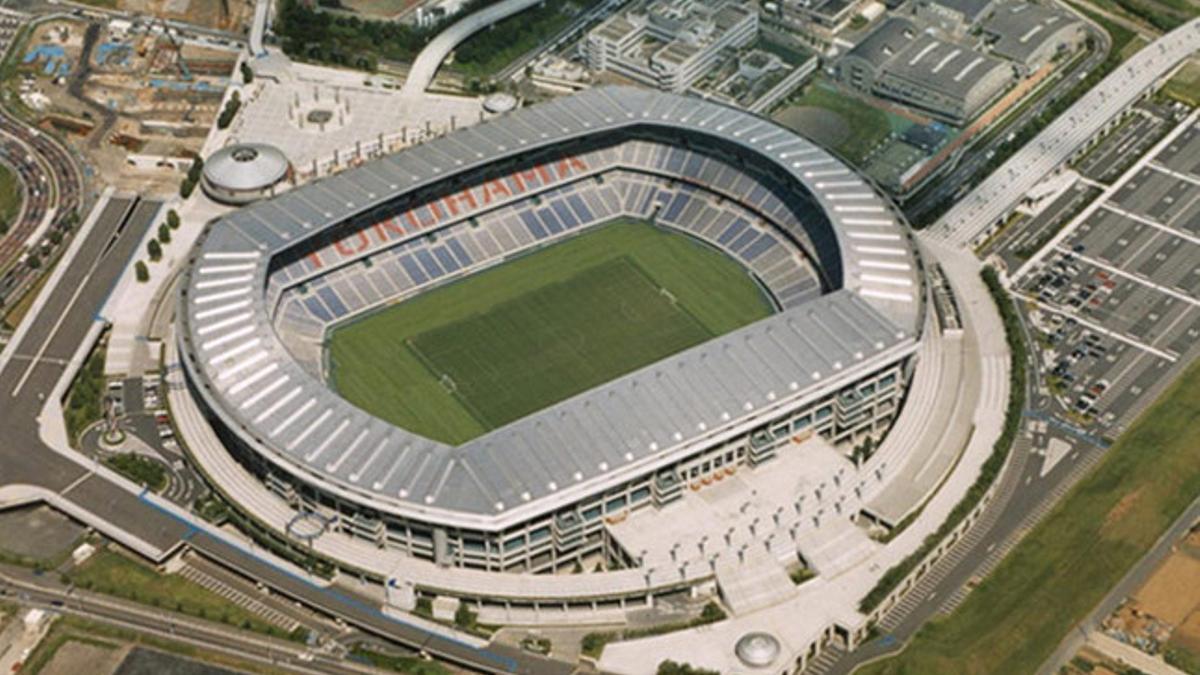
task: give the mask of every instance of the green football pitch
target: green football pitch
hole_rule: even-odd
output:
[[[706,340],[768,316],[774,310],[763,291],[738,261],[683,234],[667,231],[645,223],[625,222],[607,226],[539,250],[371,314],[333,331],[328,344],[331,383],[344,398],[373,414],[416,433],[455,445]]]

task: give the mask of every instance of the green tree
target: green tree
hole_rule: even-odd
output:
[[[171,231],[168,225],[164,224],[159,225],[158,232],[158,240],[163,244],[169,244],[171,240]]]
[[[139,260],[135,265],[135,274],[137,281],[143,283],[149,281],[149,273],[147,265],[144,261]]]
[[[156,239],[151,239],[147,245],[147,251],[151,261],[156,262],[160,260],[162,256],[162,247]]]
[[[181,223],[179,215],[174,209],[169,209],[166,217],[168,226],[172,229],[178,229]]]
[[[240,70],[243,80],[244,84],[249,84],[253,81],[254,77],[253,71],[246,62],[242,62],[240,66]]]

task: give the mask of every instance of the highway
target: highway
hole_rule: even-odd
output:
[[[0,146],[8,163],[18,170],[27,194],[28,205],[21,218],[0,241],[0,297],[6,304],[30,288],[40,271],[16,263],[25,249],[27,241],[36,231],[49,210],[54,209],[54,215],[49,227],[68,228],[83,203],[84,181],[77,164],[67,149],[55,139],[27,124],[0,107]],[[7,54],[12,33],[6,33],[0,46],[0,53]],[[13,21],[5,16],[4,22]]]
[[[118,540],[116,528],[165,553],[186,544],[202,555],[330,616],[340,617],[363,631],[483,672],[568,673],[572,667],[504,646],[480,649],[384,615],[375,603],[339,590],[319,587],[223,536],[217,536],[154,501],[88,469],[87,460],[63,457],[40,440],[38,417],[46,400],[65,373],[68,363],[87,338],[108,295],[159,212],[162,204],[128,197],[109,200],[78,247],[78,260],[64,260],[59,281],[47,285],[43,307],[29,316],[0,361],[0,422],[6,433],[0,437],[0,473],[7,485],[27,484],[53,491],[88,514],[87,523]]]
[[[1200,18],[1196,18],[1168,33],[1136,53],[1077,101],[941,217],[930,229],[933,237],[958,245],[971,245],[1000,223],[1024,194],[1071,157],[1110,122],[1142,96],[1160,79],[1200,47]]]

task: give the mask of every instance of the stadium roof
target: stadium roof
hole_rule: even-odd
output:
[[[461,524],[492,529],[619,481],[670,463],[700,443],[712,443],[766,421],[765,413],[840,386],[915,346],[922,314],[922,288],[909,236],[891,208],[862,180],[820,148],[765,119],[714,103],[636,88],[601,88],[518,111],[292,190],[279,197],[230,213],[210,226],[196,246],[181,295],[180,350],[200,394],[225,423],[276,465],[378,509],[440,516]],[[343,400],[293,360],[274,330],[264,291],[271,257],[335,225],[403,195],[507,158],[596,133],[654,125],[722,138],[764,158],[810,192],[832,223],[842,265],[834,292],[678,354],[559,403],[454,448],[394,427]]]
[[[205,162],[203,172],[204,177],[210,184],[232,191],[252,191],[265,189],[274,185],[286,176],[289,165],[287,157],[277,148],[271,145],[257,143],[228,145],[214,152]]]

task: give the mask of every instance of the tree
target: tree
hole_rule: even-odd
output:
[[[41,260],[39,254],[36,252],[31,252],[26,262],[29,268],[35,270],[41,267]]]
[[[138,282],[146,283],[149,279],[149,275],[148,268],[144,261],[139,260],[135,265],[135,276]]]
[[[242,62],[240,66],[241,75],[242,75],[244,84],[249,84],[253,81],[254,77],[253,71],[246,62]]]
[[[717,671],[693,666],[688,663],[678,663],[669,659],[660,663],[657,669],[657,675],[720,675]]]
[[[240,96],[238,92],[234,91],[218,117],[217,122],[218,129],[225,129],[231,124],[241,106]]]
[[[465,603],[460,603],[454,618],[454,622],[458,627],[469,630],[475,627],[477,616]]]
[[[191,195],[197,183],[189,178],[185,178],[181,183],[180,188],[180,194],[182,198],[187,199]]]
[[[163,244],[169,244],[171,240],[171,231],[168,225],[164,224],[159,225],[158,232],[158,240]]]
[[[158,241],[153,239],[148,242],[147,247],[148,254],[151,260],[152,261],[156,262],[162,258],[162,249]]]
[[[179,215],[173,208],[167,211],[167,224],[172,229],[178,229],[181,223]]]

